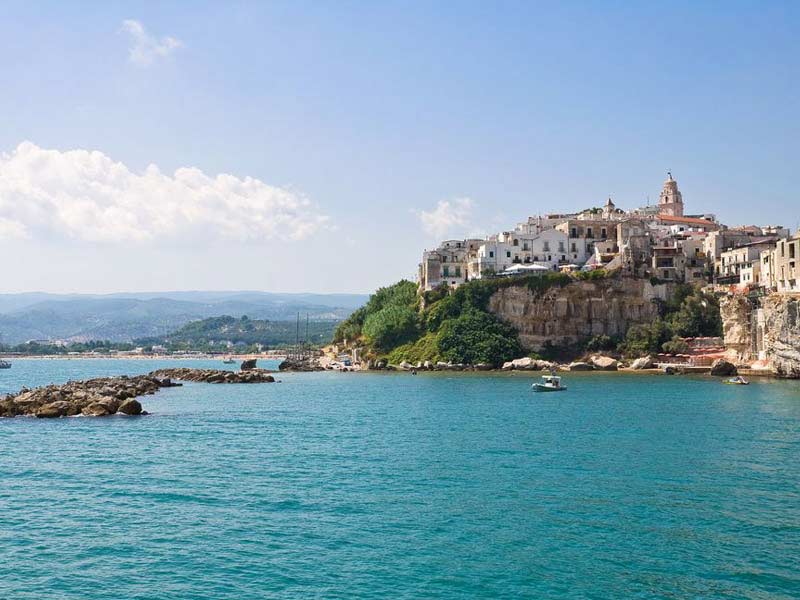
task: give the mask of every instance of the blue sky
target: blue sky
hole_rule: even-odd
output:
[[[796,195],[800,49],[800,4],[789,2],[626,3],[444,2],[336,2],[250,3],[5,3],[0,28],[0,254],[5,256],[0,291],[36,290],[89,292],[183,289],[257,289],[271,291],[363,292],[413,274],[423,248],[434,246],[438,237],[494,232],[540,212],[574,210],[601,203],[611,194],[618,206],[631,208],[657,198],[667,169],[677,177],[689,212],[715,212],[726,224],[778,223],[795,228],[800,220]]]

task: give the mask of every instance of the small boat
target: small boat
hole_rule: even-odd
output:
[[[543,375],[541,383],[535,383],[531,386],[534,392],[549,392],[566,391],[567,388],[561,384],[561,378],[554,375],[544,376]]]
[[[225,364],[234,364],[237,362],[230,356],[228,356],[222,361],[224,365]]]
[[[749,381],[747,381],[744,377],[740,376],[735,376],[724,381],[725,384],[734,385],[749,385]]]
[[[12,366],[10,362],[4,360],[0,360],[0,369],[8,369]]]

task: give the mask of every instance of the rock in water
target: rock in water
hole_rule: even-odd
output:
[[[712,364],[710,374],[713,376],[727,377],[736,375],[738,372],[735,365],[723,359],[717,359]]]
[[[77,414],[77,412],[69,402],[61,400],[63,401],[56,401],[45,405],[36,410],[35,415],[38,418],[53,418],[67,416],[68,413]]]
[[[257,368],[257,359],[247,359],[241,362],[240,371],[245,371],[252,370]]]
[[[99,402],[93,402],[87,406],[81,411],[83,415],[88,416],[107,416],[111,414],[108,409],[106,405]]]
[[[142,412],[142,405],[135,398],[131,398],[124,401],[119,407],[118,412],[128,415],[140,415]]]

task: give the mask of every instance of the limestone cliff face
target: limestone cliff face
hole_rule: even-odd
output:
[[[542,292],[533,292],[524,285],[505,288],[497,291],[490,299],[489,310],[518,330],[521,344],[528,350],[538,351],[548,342],[556,347],[574,344],[595,335],[624,336],[630,326],[652,322],[658,315],[657,299],[666,300],[671,291],[666,284],[652,285],[649,281],[640,279],[616,278],[603,280],[574,282],[564,287],[555,287]]]
[[[780,377],[800,378],[800,298],[783,295],[775,294],[763,299],[763,345],[766,352],[767,359],[774,372]]]
[[[752,327],[754,306],[746,296],[742,294],[724,296],[720,298],[720,312],[723,325],[723,336],[726,349],[732,353],[731,358],[741,362],[745,362],[753,359],[751,350],[753,346],[752,339]]]

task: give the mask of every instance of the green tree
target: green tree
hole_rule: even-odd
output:
[[[722,324],[718,299],[712,295],[699,292],[698,293],[684,297],[678,310],[669,317],[670,325],[676,335],[684,337],[717,336],[722,335]]]
[[[689,346],[687,342],[678,336],[673,336],[672,339],[662,344],[662,348],[664,352],[671,354],[686,354],[689,350]]]
[[[458,363],[471,364],[484,363],[496,366],[523,354],[515,329],[499,321],[493,315],[473,309],[469,309],[456,318],[448,320],[442,324],[438,334],[438,344],[440,353],[443,358]]]
[[[368,316],[365,321],[361,332],[373,346],[381,350],[389,350],[398,345],[408,342],[416,337],[419,331],[417,314],[411,307],[399,305],[389,305]]]
[[[620,351],[629,356],[635,357],[657,352],[661,350],[663,344],[671,339],[673,335],[672,331],[668,325],[661,319],[657,318],[653,323],[637,325],[629,328],[624,341],[619,347]]]

